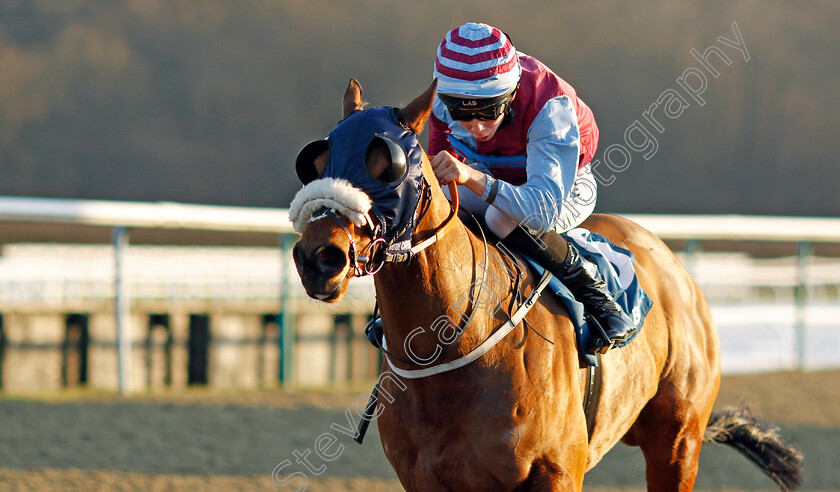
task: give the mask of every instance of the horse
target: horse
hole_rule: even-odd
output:
[[[636,279],[654,302],[637,337],[625,347],[613,349],[601,356],[602,380],[597,411],[588,422],[582,406],[587,393],[585,367],[566,308],[555,296],[545,294],[530,302],[542,279],[520,265],[516,255],[490,240],[457,209],[457,188],[450,185],[451,204],[435,179],[428,157],[416,141],[431,112],[436,83],[403,108],[387,108],[394,120],[369,128],[353,115],[365,114],[361,85],[352,78],[342,100],[344,118],[333,130],[342,134],[303,147],[296,165],[304,185],[291,206],[311,205],[309,215],[295,209],[292,219],[301,236],[293,248],[293,258],[307,295],[328,304],[341,300],[351,278],[372,273],[384,334],[385,360],[377,388],[381,394],[375,415],[384,452],[406,491],[580,491],[585,474],[618,442],[641,448],[645,460],[648,491],[688,491],[694,486],[702,442],[718,441],[735,447],[762,468],[785,491],[798,487],[800,454],[782,441],[776,428],[740,408],[712,412],[720,381],[720,346],[709,305],[679,260],[657,236],[620,216],[593,214],[581,226],[634,253]],[[534,305],[499,341],[466,364],[461,363],[512,318],[514,309],[528,301]],[[381,210],[408,210],[399,230],[382,237],[381,222],[394,219]],[[344,192],[324,191],[335,178],[344,179],[352,199],[337,199]],[[411,193],[392,184],[406,173],[419,185]],[[400,152],[388,131],[413,140]],[[404,378],[397,375],[430,370],[428,377]],[[388,252],[386,243],[402,238],[405,244]],[[380,184],[377,192],[361,191],[372,180]],[[341,172],[337,161],[348,162]]]

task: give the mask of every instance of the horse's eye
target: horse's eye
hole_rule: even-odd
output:
[[[325,167],[329,149],[329,145],[328,140],[316,140],[303,147],[296,158],[296,172],[298,177],[303,184],[307,184],[316,179],[323,173]]]
[[[407,172],[407,158],[404,150],[400,145],[386,136],[382,135],[378,135],[373,138],[368,146],[366,153],[366,166],[369,176],[380,183],[392,186],[401,181]]]

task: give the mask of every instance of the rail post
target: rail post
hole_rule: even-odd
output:
[[[800,370],[804,369],[805,358],[806,314],[808,295],[808,287],[807,268],[808,258],[812,252],[812,244],[806,241],[798,242],[797,251],[797,283],[795,295],[796,310],[795,331],[796,369]]]
[[[688,239],[685,244],[685,249],[686,261],[685,268],[693,278],[696,274],[697,257],[701,251],[701,240],[697,239]]]
[[[125,257],[129,242],[129,229],[121,225],[113,229],[112,238],[115,255],[115,270],[114,275],[115,297],[115,317],[117,332],[119,390],[122,395],[126,396],[131,393],[131,347],[132,339],[129,318],[130,302],[125,269]]]
[[[280,356],[279,379],[282,387],[289,388],[294,385],[294,356],[295,334],[293,314],[290,312],[292,301],[290,293],[291,287],[291,267],[292,263],[291,250],[295,238],[293,234],[283,234],[281,241],[281,284],[279,324],[279,333],[278,340]]]

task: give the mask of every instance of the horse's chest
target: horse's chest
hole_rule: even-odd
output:
[[[518,455],[523,434],[530,434],[530,423],[518,419],[509,413],[495,414],[491,411],[486,413],[466,415],[463,407],[460,412],[433,422],[417,424],[417,420],[400,420],[404,424],[394,440],[382,439],[386,453],[393,462],[402,464],[403,471],[398,474],[416,477],[426,484],[440,483],[442,487],[454,490],[499,490],[500,486],[519,482],[527,473],[527,459]]]

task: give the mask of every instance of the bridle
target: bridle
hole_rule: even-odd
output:
[[[407,263],[415,255],[433,244],[451,229],[459,207],[459,199],[457,185],[453,182],[448,185],[451,198],[451,210],[449,215],[443,223],[437,227],[431,236],[403,251],[395,252],[388,251],[397,237],[401,236],[403,231],[399,231],[390,238],[384,237],[381,233],[382,228],[377,222],[373,220],[369,211],[366,217],[366,223],[363,227],[370,229],[373,240],[359,253],[353,232],[356,226],[350,220],[348,225],[333,209],[324,208],[321,213],[312,217],[311,222],[326,217],[332,219],[347,235],[349,243],[348,257],[356,278],[368,275],[374,276],[386,263]],[[431,187],[424,177],[422,194],[413,213],[415,219],[408,225],[416,228],[427,211],[431,203]]]

